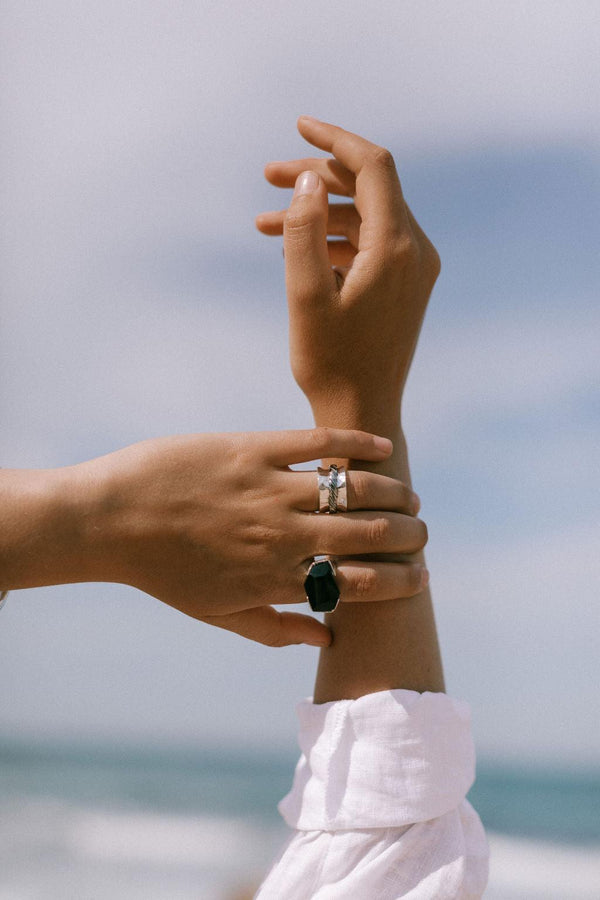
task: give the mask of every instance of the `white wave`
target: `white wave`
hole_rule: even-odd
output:
[[[7,825],[7,838],[14,852],[28,848],[60,850],[70,856],[119,863],[139,863],[158,866],[228,867],[234,858],[243,866],[264,854],[264,848],[283,833],[283,827],[234,816],[190,815],[149,811],[87,807],[51,799],[4,804],[0,808],[0,824]]]
[[[217,900],[248,895],[260,882],[284,837],[284,828],[249,819],[107,809],[75,805],[55,799],[17,800],[0,804],[0,900],[62,900],[73,897],[93,896],[97,900],[114,900],[118,897],[136,900]]]
[[[101,900],[113,900],[117,895],[136,900],[215,900],[234,896],[236,888],[257,886],[286,835],[285,828],[236,817],[174,814],[84,807],[50,799],[0,805],[0,831],[4,836],[0,846],[0,900],[62,900],[73,895],[73,884],[94,885],[93,896]],[[582,847],[490,834],[491,876],[484,900],[597,900],[600,895],[600,846]]]
[[[600,896],[600,846],[585,847],[565,845],[495,834],[488,836],[491,850],[491,869],[489,886],[485,896],[486,900],[597,900]]]
[[[158,866],[185,866],[227,868],[233,858],[242,866],[253,863],[268,837],[268,831],[241,819],[221,817],[170,815],[153,813],[97,812],[80,811],[74,815],[68,830],[68,841],[71,851],[80,856],[114,862],[132,862]]]

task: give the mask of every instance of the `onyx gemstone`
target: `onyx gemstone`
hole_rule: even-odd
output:
[[[329,559],[312,563],[304,583],[307,598],[311,608],[315,612],[330,612],[334,610],[339,600],[340,594],[335,578],[335,568]]]

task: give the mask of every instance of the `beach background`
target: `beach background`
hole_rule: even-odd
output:
[[[407,391],[405,417],[415,485],[431,535],[427,552],[449,692],[470,702],[480,762],[471,798],[489,832],[493,856],[489,900],[595,900],[600,894],[600,724],[597,597],[600,584],[598,458],[600,442],[598,77],[600,15],[596,2],[483,4],[471,2],[296,3],[94,2],[0,2],[1,352],[0,359],[0,465],[27,467],[64,466],[148,437],[173,433],[310,426],[310,413],[288,370],[281,242],[255,233],[253,216],[286,203],[261,177],[267,160],[311,154],[295,131],[296,116],[306,112],[356,131],[393,150],[410,207],[441,252],[443,270],[431,302]],[[114,585],[76,585],[12,593],[0,617],[0,900],[239,900],[256,884],[286,836],[275,806],[288,789],[295,762],[295,702],[311,692],[317,652],[306,647],[271,651],[191,620],[134,590]]]

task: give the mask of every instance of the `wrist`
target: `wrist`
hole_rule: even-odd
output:
[[[372,395],[362,392],[357,392],[345,386],[337,390],[329,388],[323,395],[314,394],[308,397],[316,424],[332,427],[359,429],[394,440],[401,426],[400,396],[396,393],[386,394],[373,391]]]
[[[368,403],[364,396],[357,397],[347,393],[337,399],[334,393],[330,392],[327,397],[310,400],[316,425],[323,426],[358,429],[389,438],[394,444],[393,454],[383,462],[375,464],[353,461],[352,468],[373,470],[401,480],[411,486],[407,447],[402,427],[400,398],[381,396]]]
[[[63,501],[72,541],[71,565],[74,576],[73,581],[100,582],[127,582],[125,571],[126,534],[122,524],[124,516],[123,506],[115,479],[105,463],[106,456],[76,465],[65,471],[65,484],[63,490]]]
[[[1,497],[2,513],[2,533],[0,537],[0,580],[3,589],[32,587],[84,580],[77,571],[84,557],[77,511],[78,504],[74,502],[74,487],[73,468],[33,470],[9,470],[2,473]]]

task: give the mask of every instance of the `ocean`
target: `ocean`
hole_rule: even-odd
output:
[[[285,752],[266,754],[227,749],[147,749],[127,745],[39,744],[0,740],[0,900],[249,900],[287,834],[275,808],[278,800],[288,791],[296,757]],[[492,854],[492,873],[486,897],[490,900],[600,900],[600,771],[535,770],[483,762],[470,797],[488,830]]]

